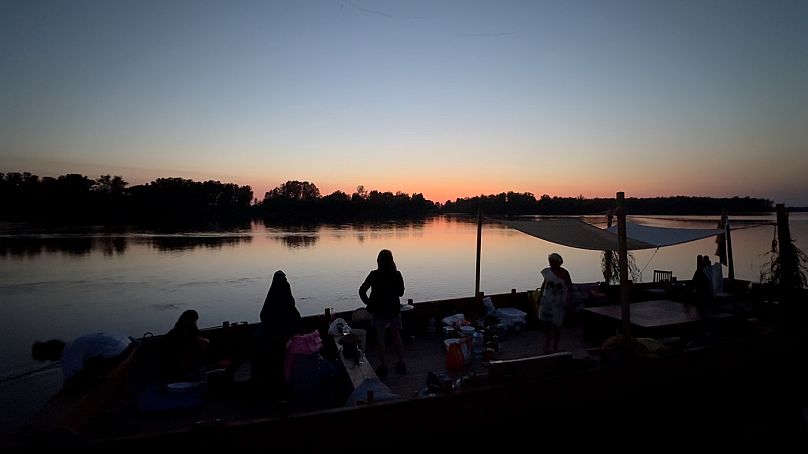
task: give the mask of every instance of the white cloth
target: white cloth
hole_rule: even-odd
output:
[[[539,316],[539,320],[551,322],[557,327],[562,327],[566,311],[567,302],[569,291],[567,283],[559,277],[548,267],[542,270],[541,274],[544,279],[544,289],[541,296]]]
[[[131,340],[127,337],[120,337],[104,333],[92,333],[77,338],[73,341],[65,345],[62,355],[62,370],[65,381],[71,378],[78,372],[83,369],[85,361],[93,358],[100,357],[107,359],[114,358],[123,352],[131,344]]]
[[[724,297],[730,295],[725,292],[723,284],[723,268],[721,263],[714,263],[711,267],[711,271],[707,274],[710,280],[711,288],[713,297]]]
[[[618,250],[618,238],[616,226],[606,229],[602,229],[575,218],[558,218],[556,219],[526,220],[498,220],[509,227],[550,242],[575,248],[591,250]],[[626,222],[627,235],[627,250],[651,249],[683,243],[712,236],[720,235],[725,233],[723,229],[683,229],[655,227],[635,224]]]

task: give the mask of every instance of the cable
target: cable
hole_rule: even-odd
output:
[[[640,272],[640,275],[641,277],[647,267],[653,259],[658,252],[660,248],[661,247],[657,247],[653,254],[649,259],[645,266],[644,266]]]
[[[18,379],[26,376],[46,370],[52,368],[62,365],[60,362],[54,362],[54,363],[28,371],[17,374],[0,379],[0,383],[4,383]]]

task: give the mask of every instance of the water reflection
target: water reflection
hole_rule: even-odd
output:
[[[305,248],[315,246],[319,239],[319,235],[296,234],[291,235],[285,235],[275,238],[280,241],[286,246],[291,249],[298,248]]]
[[[189,235],[177,235],[175,236],[156,236],[148,238],[136,238],[137,243],[143,242],[153,247],[162,252],[175,252],[192,250],[197,248],[214,249],[220,249],[224,247],[231,247],[252,242],[252,237],[248,235],[236,235],[232,236],[222,235],[201,236]]]
[[[369,239],[398,238],[418,237],[422,235],[429,221],[434,222],[434,219],[401,220],[381,222],[379,221],[359,222],[347,224],[306,224],[282,225],[275,223],[265,223],[257,220],[253,225],[254,232],[267,231],[272,239],[280,242],[290,249],[309,248],[316,246],[326,231],[328,237],[341,238],[351,235],[360,245]]]
[[[166,252],[184,251],[199,248],[218,248],[235,246],[245,243],[249,243],[253,238],[249,235],[147,235],[134,234],[123,236],[97,236],[77,235],[55,236],[20,236],[14,235],[0,236],[0,257],[23,258],[31,258],[46,254],[62,254],[68,256],[78,257],[85,256],[97,251],[108,257],[123,255],[130,246],[143,244],[153,247],[159,251]]]
[[[5,236],[0,238],[0,256],[17,258],[38,256],[42,254],[60,253],[71,256],[84,256],[95,250],[102,250],[105,255],[113,255],[122,254],[127,247],[125,238],[98,238],[82,236],[64,237],[27,237]]]

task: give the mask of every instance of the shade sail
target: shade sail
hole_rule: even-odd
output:
[[[640,241],[654,245],[654,247],[662,247],[685,243],[701,239],[725,234],[725,229],[682,229],[676,228],[654,227],[626,222],[626,231],[627,237]],[[617,235],[617,227],[613,226],[607,230]]]
[[[609,229],[599,228],[575,218],[558,218],[554,219],[530,220],[498,220],[503,224],[527,234],[551,242],[574,248],[590,250],[618,250],[618,237],[615,226]],[[651,249],[683,243],[725,233],[719,229],[681,229],[644,226],[627,222],[627,250]]]

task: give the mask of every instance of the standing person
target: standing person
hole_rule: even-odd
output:
[[[270,387],[269,391],[283,393],[286,385],[283,373],[283,368],[286,345],[292,336],[298,332],[300,325],[301,317],[295,305],[295,300],[292,294],[291,287],[284,272],[279,270],[274,273],[273,278],[260,314],[261,326],[257,338],[257,352],[253,364],[253,377],[266,382]]]
[[[549,267],[542,270],[541,274],[544,280],[542,284],[539,319],[544,325],[546,339],[544,353],[553,353],[557,352],[566,311],[572,300],[572,282],[569,272],[561,266],[564,260],[558,253],[553,253],[548,256]],[[550,349],[552,341],[552,350]]]
[[[373,317],[373,322],[376,332],[380,364],[376,371],[377,375],[382,378],[387,376],[387,369],[385,357],[385,329],[390,328],[398,358],[398,361],[395,366],[396,371],[402,374],[406,373],[406,369],[403,359],[403,345],[400,333],[401,326],[400,305],[400,298],[404,293],[404,283],[402,275],[397,269],[391,251],[385,249],[380,251],[377,258],[377,269],[371,271],[359,289],[359,295]],[[370,296],[366,295],[368,289],[372,290]]]

